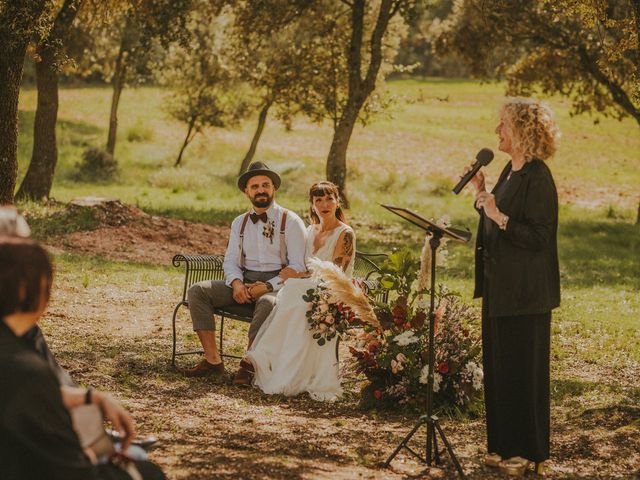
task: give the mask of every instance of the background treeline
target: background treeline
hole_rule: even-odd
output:
[[[86,151],[82,160],[85,173],[97,172],[98,177],[115,171],[119,104],[125,87],[151,83],[171,91],[165,111],[184,124],[184,136],[173,164],[181,166],[192,138],[205,128],[230,128],[257,114],[255,133],[237,170],[243,171],[252,159],[269,117],[290,127],[293,117],[303,115],[315,122],[330,122],[334,134],[327,148],[326,177],[339,186],[348,204],[348,147],[356,123],[366,124],[394,101],[385,88],[385,79],[400,75],[430,75],[506,80],[507,94],[559,94],[571,100],[574,114],[589,112],[635,119],[640,126],[640,0],[519,0],[515,1],[447,0],[40,0],[0,1],[0,42],[4,48],[0,63],[0,202],[11,203],[15,198],[39,200],[49,198],[57,161],[56,127],[59,85],[107,83],[113,88],[105,147]],[[17,185],[17,109],[20,87],[33,84],[39,92],[33,130],[33,154],[22,184]]]

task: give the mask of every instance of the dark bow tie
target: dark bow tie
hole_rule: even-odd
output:
[[[263,214],[252,213],[250,214],[250,218],[253,223],[256,224],[259,220],[265,223],[267,223],[268,217],[266,212],[261,213]]]

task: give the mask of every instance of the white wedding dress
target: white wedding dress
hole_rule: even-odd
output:
[[[308,290],[317,287],[317,282],[311,278],[288,279],[278,294],[275,307],[260,329],[247,355],[255,367],[253,384],[268,394],[281,394],[293,396],[307,391],[314,400],[333,401],[341,395],[342,391],[340,384],[338,366],[335,347],[336,338],[320,346],[313,338],[305,315],[311,305],[302,299]],[[314,238],[319,229],[319,225],[308,226],[305,254],[306,261],[312,257],[325,261],[332,261],[337,241],[343,231],[353,229],[345,224],[340,224],[329,236],[321,247],[314,253]],[[354,257],[352,257],[345,273],[351,278],[353,271]],[[355,235],[353,249],[355,253]]]

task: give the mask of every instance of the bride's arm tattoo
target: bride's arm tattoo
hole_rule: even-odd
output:
[[[345,271],[349,264],[353,255],[353,233],[349,231],[345,231],[342,241],[337,250],[337,254],[334,259],[334,263]]]

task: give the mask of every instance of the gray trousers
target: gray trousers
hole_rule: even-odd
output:
[[[215,322],[212,309],[232,306],[242,306],[233,299],[233,289],[225,285],[223,280],[209,280],[193,284],[186,293],[194,330],[215,330]],[[245,304],[249,307],[254,307],[253,317],[249,329],[249,338],[251,342],[275,305],[276,293],[272,292],[263,295],[253,304]],[[264,272],[244,271],[244,281],[248,283],[259,281],[265,282],[278,275],[279,271]]]

